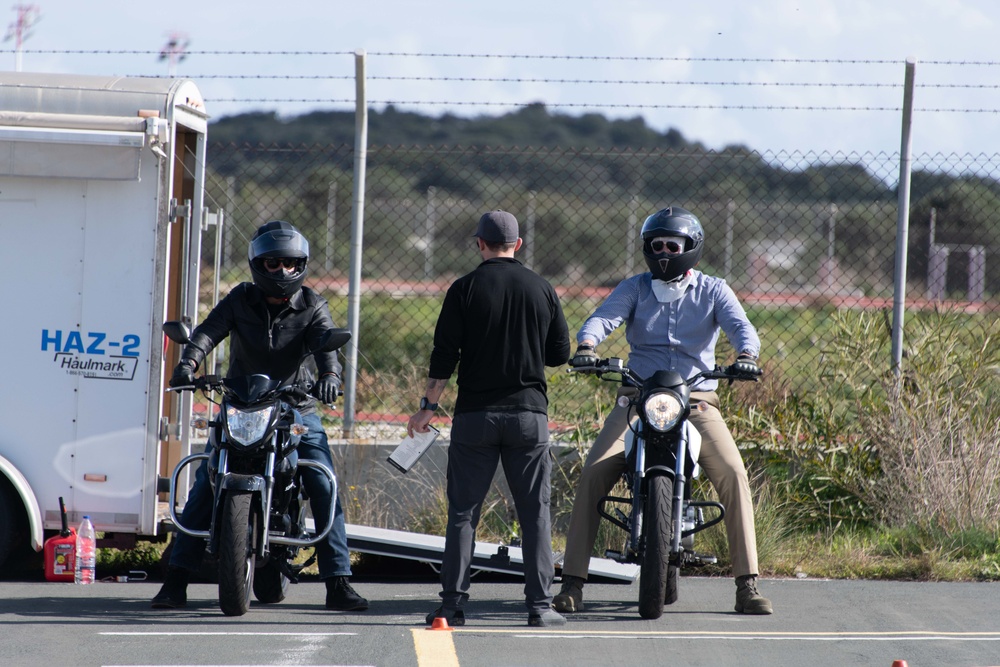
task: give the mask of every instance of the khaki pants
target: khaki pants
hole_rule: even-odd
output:
[[[718,409],[719,401],[716,392],[692,392],[691,404],[703,401],[712,406],[703,411],[692,410],[690,419],[703,437],[699,463],[713,485],[726,511],[725,522],[734,577],[758,574],[758,569],[753,507],[746,469],[736,444]],[[566,551],[562,573],[587,579],[590,556],[594,548],[600,517],[597,511],[598,501],[610,492],[626,467],[624,446],[628,409],[616,405],[608,416],[586,459],[575,497],[567,538]],[[621,388],[618,395],[636,392],[631,388]]]

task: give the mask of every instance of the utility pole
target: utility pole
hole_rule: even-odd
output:
[[[31,28],[40,18],[40,11],[38,6],[34,5],[25,5],[19,4],[12,7],[17,13],[17,18],[9,26],[4,39],[5,42],[14,39],[15,43],[15,71],[22,71],[22,49],[23,43],[31,34]]]
[[[168,77],[174,78],[176,74],[176,67],[177,63],[181,62],[187,57],[185,52],[190,42],[186,33],[176,32],[169,33],[168,42],[161,50],[158,61],[168,61]]]

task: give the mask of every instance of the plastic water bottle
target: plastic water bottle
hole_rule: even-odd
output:
[[[85,515],[79,527],[76,537],[75,572],[74,580],[76,584],[90,584],[94,582],[96,569],[96,533],[89,516]]]

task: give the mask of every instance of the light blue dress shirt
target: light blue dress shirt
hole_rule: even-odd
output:
[[[645,379],[658,370],[674,370],[686,378],[716,366],[715,349],[720,330],[724,332],[736,351],[758,357],[760,352],[760,340],[737,297],[724,279],[709,276],[695,269],[691,283],[679,299],[669,303],[660,303],[652,291],[652,273],[643,273],[623,280],[585,322],[577,335],[577,342],[590,340],[598,344],[623,323],[626,327],[626,339],[630,347],[628,366]],[[703,380],[694,390],[713,391],[718,386],[718,380]]]

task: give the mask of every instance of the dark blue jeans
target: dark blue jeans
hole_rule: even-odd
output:
[[[337,576],[351,576],[351,571],[345,521],[338,493],[335,510],[333,527],[324,540],[316,545],[317,562],[321,579]],[[189,493],[180,521],[185,527],[196,530],[206,530],[210,527],[214,498],[211,484],[208,478],[207,461],[203,461],[196,471],[195,481]],[[301,439],[298,449],[300,458],[314,460],[334,470],[326,434],[317,413],[302,415],[301,421],[309,430]],[[301,472],[305,489],[309,497],[316,526],[321,529],[328,520],[330,503],[333,489],[325,476],[313,469],[303,468]],[[206,545],[204,539],[193,537],[178,531],[175,536],[169,565],[193,571],[198,570],[204,555]],[[205,451],[209,453],[213,446],[211,439]]]

